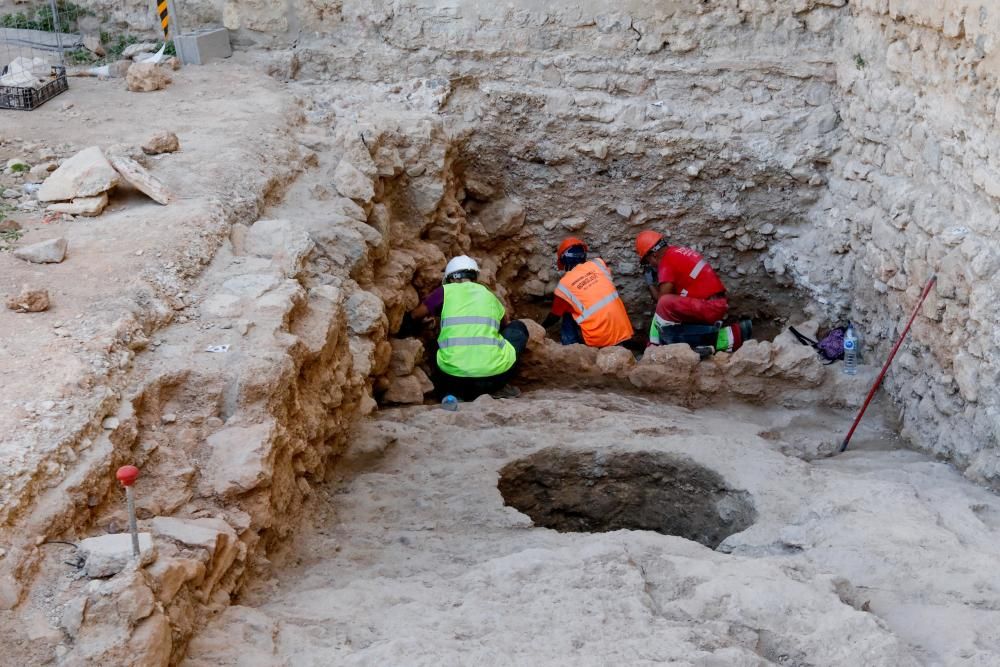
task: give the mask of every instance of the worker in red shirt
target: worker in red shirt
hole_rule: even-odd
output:
[[[561,341],[564,345],[582,343],[592,347],[607,347],[631,341],[634,332],[627,312],[614,284],[610,271],[604,261],[596,257],[588,260],[588,245],[577,237],[567,237],[560,245],[556,253],[558,269],[565,272],[555,291],[551,313],[542,323],[547,328],[562,319]]]
[[[644,275],[651,294],[657,305],[650,330],[650,343],[655,345],[679,339],[666,328],[681,325],[702,325],[720,328],[717,349],[731,351],[742,345],[742,334],[747,329],[738,325],[720,327],[728,312],[728,304],[725,287],[714,270],[700,253],[690,248],[669,245],[660,233],[650,230],[639,232],[636,241],[636,250],[644,269]],[[697,330],[690,327],[683,327],[689,331]]]

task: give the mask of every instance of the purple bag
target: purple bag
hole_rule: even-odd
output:
[[[804,345],[808,345],[816,349],[818,353],[828,364],[843,359],[844,353],[844,335],[848,326],[840,326],[832,329],[818,341],[813,340],[802,334],[793,327],[789,327],[790,332]]]

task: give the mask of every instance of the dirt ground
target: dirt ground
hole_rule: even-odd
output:
[[[388,410],[361,427],[341,476],[318,494],[305,530],[272,564],[270,578],[259,582],[192,644],[187,665],[533,664],[838,665],[992,664],[1000,644],[994,603],[1000,599],[1000,582],[995,575],[998,500],[946,466],[900,448],[893,427],[874,416],[861,427],[850,453],[811,462],[781,453],[804,441],[842,433],[850,413],[732,406],[689,411],[645,397],[593,392],[536,391],[514,400],[479,399],[450,414],[435,406]],[[597,448],[602,453],[649,451],[673,453],[719,472],[731,488],[747,490],[758,512],[754,524],[713,551],[693,542],[651,532],[563,533],[532,526],[528,517],[506,506],[497,486],[498,473],[508,462],[551,446],[571,451]]]
[[[46,498],[47,491],[73,475],[96,433],[92,430],[120,395],[136,353],[159,343],[154,333],[172,320],[195,318],[184,301],[187,286],[213,256],[233,221],[253,220],[263,203],[282,187],[296,167],[288,134],[292,103],[282,88],[257,68],[237,60],[174,72],[174,82],[163,91],[139,94],[126,91],[124,80],[70,79],[70,90],[32,112],[0,111],[0,166],[17,157],[33,164],[66,158],[85,147],[137,146],[157,131],[170,130],[180,136],[180,152],[147,158],[145,166],[175,194],[175,202],[163,207],[123,185],[113,191],[108,209],[99,218],[63,218],[17,209],[19,199],[2,199],[5,216],[18,222],[24,231],[0,255],[0,293],[5,299],[25,285],[48,290],[52,306],[43,313],[20,313],[0,308],[0,495],[0,568],[14,568],[19,546],[47,528],[46,521],[65,498]],[[13,257],[11,249],[58,236],[68,239],[67,258],[60,264],[32,264]],[[0,189],[22,189],[26,175],[4,175]],[[240,90],[242,104],[232,104],[232,90]]]

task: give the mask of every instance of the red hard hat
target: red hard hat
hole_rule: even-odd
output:
[[[658,232],[651,230],[644,230],[637,235],[636,240],[636,251],[641,261],[659,242],[663,241],[663,236]]]
[[[562,256],[567,249],[577,246],[582,246],[584,250],[589,252],[589,248],[585,242],[578,238],[574,237],[567,237],[560,244],[557,251],[557,265],[559,269],[563,269],[562,260]]]

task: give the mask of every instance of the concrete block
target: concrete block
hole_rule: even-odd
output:
[[[175,38],[174,42],[177,53],[183,64],[205,64],[210,58],[229,58],[232,54],[228,30],[224,28],[206,28],[180,34]]]

